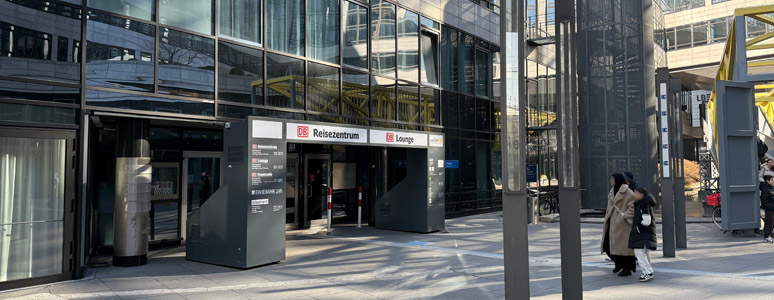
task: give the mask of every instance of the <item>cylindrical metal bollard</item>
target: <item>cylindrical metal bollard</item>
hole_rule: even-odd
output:
[[[358,228],[361,228],[362,212],[362,186],[359,186],[358,189]]]
[[[327,234],[330,235],[331,233],[332,213],[332,188],[330,187],[328,188],[327,203]]]

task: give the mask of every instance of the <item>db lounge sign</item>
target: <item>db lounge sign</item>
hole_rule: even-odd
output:
[[[393,131],[374,130],[370,130],[370,143],[373,144],[396,145],[415,146],[424,147],[428,145],[428,138],[427,134]]]
[[[312,141],[342,142],[351,143],[368,143],[367,133],[368,135],[367,129],[333,126],[308,124],[286,123],[287,140]]]

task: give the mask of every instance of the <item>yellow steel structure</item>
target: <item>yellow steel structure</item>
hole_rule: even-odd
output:
[[[774,43],[765,43],[768,41],[774,41],[774,32],[770,32],[745,41],[745,49],[737,49],[737,39],[746,39],[746,37],[738,37],[736,34],[736,18],[734,18],[728,37],[716,77],[716,81],[728,81],[733,80],[734,69],[734,65],[736,54],[742,51],[747,51],[769,49],[774,49]],[[755,92],[756,105],[761,109],[770,125],[774,128],[774,84],[763,83],[755,85],[756,93]],[[750,18],[774,27],[774,19],[770,15],[774,14],[774,5],[756,7],[736,9],[734,15],[737,17],[744,16],[746,20]],[[712,127],[713,136],[717,137],[718,131],[716,121],[717,114],[715,100],[716,102],[716,87],[713,88],[708,106],[710,123]],[[766,59],[761,61],[747,62],[748,69],[759,67],[770,67],[774,66],[774,59]],[[716,137],[713,142],[717,150],[718,139]],[[739,24],[739,26],[745,26],[745,24]]]

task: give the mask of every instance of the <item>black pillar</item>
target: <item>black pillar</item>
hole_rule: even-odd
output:
[[[147,264],[147,259],[150,225],[149,213],[150,209],[151,174],[149,138],[150,121],[146,119],[120,118],[117,121],[116,176],[115,187],[113,265],[118,266],[137,266]]]

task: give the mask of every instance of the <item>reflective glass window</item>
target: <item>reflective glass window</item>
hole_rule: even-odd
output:
[[[419,54],[419,15],[399,7],[398,12],[398,38],[397,42],[398,46],[397,50],[398,68],[398,78],[415,82],[419,82],[419,65],[420,61]]]
[[[692,34],[690,25],[686,26],[677,27],[676,30],[676,49],[679,49],[691,47],[692,38]]]
[[[94,90],[86,90],[86,105],[105,107],[165,113],[184,114],[202,116],[214,116],[214,103],[210,101],[194,101],[147,96]]]
[[[438,74],[439,66],[438,55],[439,57],[438,46],[438,35],[433,32],[423,30],[421,34],[421,79],[423,83],[438,85],[439,81]]]
[[[286,56],[275,54],[267,54],[267,77],[266,81],[269,83],[266,87],[266,105],[285,108],[304,109],[305,89],[305,72],[304,61]]]
[[[710,37],[713,43],[725,41],[728,35],[728,27],[727,18],[721,18],[715,19],[710,21]]]
[[[77,123],[76,108],[55,107],[9,103],[0,103],[0,120],[6,121],[17,122],[42,123],[57,124],[69,124],[74,125]]]
[[[0,80],[0,97],[33,100],[54,102],[59,103],[67,103],[76,104],[80,103],[80,96],[78,88],[50,85],[46,85],[16,81]]]
[[[448,27],[442,27],[441,40],[441,71],[442,85],[444,89],[455,90],[457,89],[459,78],[459,62],[458,58],[459,52],[459,35],[457,31]]]
[[[343,65],[364,69],[368,69],[368,40],[369,36],[368,25],[368,8],[351,2],[345,2],[342,14],[344,19],[344,29],[343,58]]]
[[[219,42],[218,55],[219,68],[218,69],[218,100],[260,105],[263,104],[263,92],[262,88],[263,70],[263,51],[243,46],[223,42]]]
[[[491,102],[488,100],[480,99],[476,99],[476,118],[477,122],[476,129],[480,131],[489,131],[491,126],[491,114],[490,110]]]
[[[365,73],[345,69],[343,70],[342,91],[342,115],[352,116],[364,118],[368,118],[370,116],[369,109],[370,89],[369,80],[369,75]]]
[[[474,62],[475,58],[475,38],[468,34],[462,34],[460,49],[460,62],[459,64],[462,77],[458,87],[458,91],[471,94],[474,92],[475,72],[475,67]]]
[[[155,34],[156,26],[109,15],[90,13],[87,23],[86,72],[86,85],[94,86],[153,92],[154,82],[154,66]]]
[[[397,112],[398,121],[413,123],[419,123],[419,117],[420,113],[418,88],[416,85],[401,82],[398,86],[397,93],[398,91],[398,114]]]
[[[80,65],[66,59],[67,48],[62,49],[58,47],[68,47],[71,40],[80,39],[81,24],[79,10],[68,6],[40,1],[9,2],[4,0],[0,5],[0,9],[10,10],[12,14],[4,14],[0,19],[0,75],[73,83],[80,84]],[[70,8],[65,15],[60,12],[64,7]],[[25,11],[25,13],[12,13],[15,11]],[[32,9],[17,6],[26,6]]]
[[[766,32],[766,24],[757,20],[747,17],[749,18],[745,18],[747,21],[747,36],[748,38],[752,38],[763,34]]]
[[[427,87],[420,87],[420,103],[421,109],[420,122],[423,124],[435,125],[439,125],[440,117],[440,92],[439,90]]]
[[[340,85],[339,69],[337,68],[315,63],[309,63],[309,69],[307,83],[308,89],[307,110],[321,112],[331,113],[335,114],[339,112],[339,83]]]
[[[372,68],[374,73],[391,76],[396,76],[396,16],[396,9],[394,4],[381,0],[374,0],[372,3],[372,18],[371,22],[372,42]]]
[[[501,99],[500,95],[501,91],[500,92],[501,85],[500,87],[501,81],[501,65],[500,52],[499,48],[493,51],[492,56],[492,81],[491,86],[492,98],[495,100],[499,100]]]
[[[475,130],[476,128],[476,113],[477,115],[476,98],[469,96],[460,96],[460,129]]]
[[[261,44],[262,40],[262,1],[221,0],[219,5],[220,23],[219,31],[220,35],[237,39],[251,43]]]
[[[214,99],[214,40],[191,34],[161,27],[161,40],[159,46],[159,59],[158,82],[159,92],[168,94],[208,99]]]
[[[314,59],[325,61],[331,63],[339,64],[339,49],[340,33],[339,24],[340,20],[339,15],[339,0],[309,0],[308,5],[308,21],[309,27],[308,40],[309,42],[308,57]]]
[[[304,35],[305,21],[304,17],[305,13],[305,5],[303,0],[267,0],[266,29],[267,34],[266,43],[267,47],[271,49],[295,55],[304,56],[305,39]]]
[[[668,50],[672,50],[676,49],[676,43],[675,32],[674,28],[671,28],[666,30],[666,36],[667,48]]]
[[[475,73],[475,91],[476,95],[489,96],[489,85],[490,77],[489,66],[491,63],[488,52],[483,50],[478,49],[476,50]]]
[[[704,45],[708,43],[708,23],[704,22],[702,23],[698,23],[693,25],[693,30],[692,28],[693,36],[693,45],[695,46]]]
[[[444,91],[442,95],[442,103],[441,107],[443,112],[442,117],[442,122],[444,127],[451,128],[455,128],[459,127],[459,100],[460,96],[456,93]]]
[[[88,7],[128,16],[149,21],[153,20],[154,4],[154,0],[88,0],[87,3]],[[78,1],[80,5],[80,1]]]
[[[159,23],[205,34],[213,34],[214,18],[213,6],[214,6],[213,0],[159,0]]]
[[[376,76],[373,76],[372,83],[372,103],[371,114],[373,118],[385,119],[388,120],[395,120],[396,104],[396,84],[395,80],[385,78]]]

